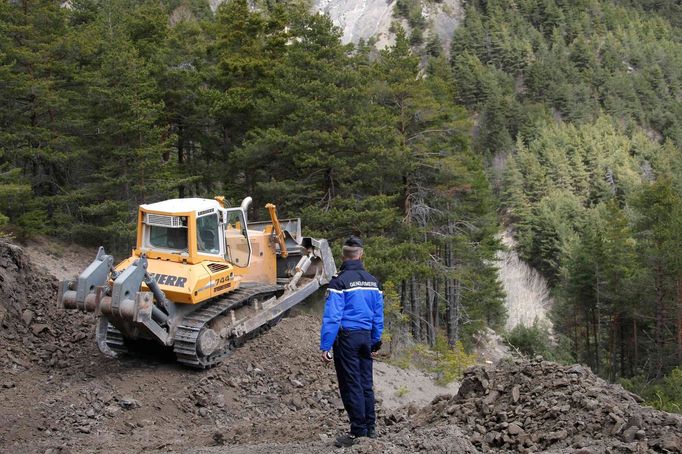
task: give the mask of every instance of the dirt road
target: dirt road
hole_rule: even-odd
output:
[[[158,348],[132,357],[109,359],[99,353],[94,343],[94,321],[91,314],[65,312],[55,306],[56,280],[46,269],[32,265],[20,247],[0,242],[0,453],[85,453],[172,452],[257,454],[276,452],[282,454],[331,452],[333,436],[347,428],[332,368],[317,361],[319,316],[304,314],[282,320],[278,325],[237,350],[224,364],[207,371],[192,371],[179,366]],[[621,388],[604,382],[582,366],[563,366],[543,361],[503,360],[497,365],[477,366],[468,370],[459,390],[438,388],[422,373],[397,369],[389,364],[377,364],[375,379],[380,402],[378,413],[381,438],[374,440],[365,439],[347,452],[376,453],[442,452],[447,453],[511,452],[601,453],[614,452],[680,452],[682,441],[682,417],[642,407],[638,399]]]
[[[17,246],[0,242],[0,365],[2,372],[0,383],[0,452],[184,452],[217,446],[241,446],[237,452],[272,452],[272,442],[286,451],[290,445],[294,452],[302,446],[327,452],[334,435],[347,427],[332,369],[317,361],[319,324],[318,316],[302,315],[285,319],[270,331],[247,343],[223,364],[208,371],[193,371],[179,366],[163,351],[153,350],[134,357],[111,359],[100,354],[94,343],[94,319],[92,315],[64,311],[56,307],[56,275],[83,268],[83,263],[61,264],[54,245],[41,243],[29,255]],[[394,409],[409,403],[425,405],[437,394],[456,392],[456,386],[445,389],[437,386],[423,373],[381,364],[377,366],[377,393],[382,406],[378,414],[383,417],[385,408]],[[42,265],[33,265],[28,256]],[[56,271],[43,266],[58,266]]]

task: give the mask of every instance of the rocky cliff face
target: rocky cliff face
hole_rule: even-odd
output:
[[[389,30],[392,22],[396,20],[393,14],[396,0],[314,0],[313,9],[330,16],[334,23],[343,30],[343,41],[356,43],[361,39],[366,40],[373,37],[377,38],[377,47],[382,48],[392,43],[393,35]],[[445,47],[449,48],[453,32],[463,17],[463,10],[460,0],[445,0],[438,2],[422,0],[422,13],[427,23],[428,34],[438,34]]]
[[[396,0],[312,0],[312,10],[329,15],[332,20],[343,32],[342,41],[346,43],[354,43],[376,37],[376,47],[380,49],[392,44],[395,36],[389,30],[393,21],[399,20],[394,15]],[[445,49],[449,49],[453,32],[463,18],[464,13],[461,0],[420,0],[422,8],[422,14],[427,24],[425,36],[438,35]],[[228,0],[208,0],[212,11],[216,10],[218,6]],[[407,23],[403,20],[398,21],[409,30]]]
[[[335,24],[343,30],[343,42],[357,42],[362,39],[366,40],[372,37],[376,37],[379,43],[383,43],[383,47],[390,42],[391,36],[389,30],[393,17],[393,8],[396,1],[376,0],[348,0],[344,1],[332,0],[314,0],[313,9],[329,16]]]

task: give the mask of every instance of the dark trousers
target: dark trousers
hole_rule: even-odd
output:
[[[334,362],[338,380],[341,398],[350,420],[351,434],[358,436],[365,436],[370,429],[374,429],[376,419],[373,386],[373,376],[371,350],[371,332],[367,330],[347,330],[341,329],[338,334],[333,347],[334,355]]]

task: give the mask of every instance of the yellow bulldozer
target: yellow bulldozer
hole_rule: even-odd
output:
[[[57,300],[64,308],[94,312],[97,317],[96,339],[100,352],[113,357],[126,352],[138,342],[152,340],[173,349],[178,362],[194,368],[208,368],[222,361],[247,338],[274,324],[290,309],[327,283],[337,271],[327,240],[302,237],[300,219],[278,220],[275,205],[266,204],[271,220],[263,222],[248,222],[247,213],[252,198],[248,197],[237,207],[227,207],[223,197],[213,199],[191,198],[169,200],[140,206],[138,212],[136,246],[129,257],[114,267],[114,258],[100,247],[94,261],[74,280],[61,281]]]

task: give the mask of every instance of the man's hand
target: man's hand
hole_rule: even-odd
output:
[[[329,351],[322,351],[321,354],[322,359],[324,363],[329,363],[332,361],[333,357],[331,352]]]
[[[379,340],[371,346],[371,354],[372,358],[376,358],[378,356],[379,352],[380,349],[382,345],[382,341],[380,340]]]

